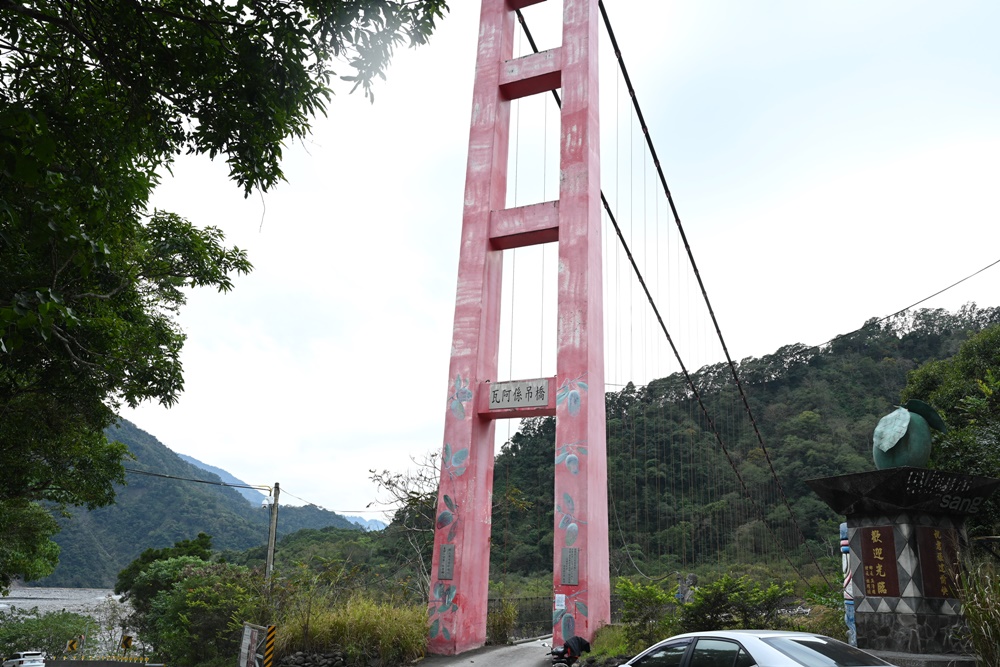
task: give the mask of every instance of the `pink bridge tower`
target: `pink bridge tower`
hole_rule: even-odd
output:
[[[429,604],[429,647],[433,653],[453,654],[479,647],[485,643],[489,568],[495,418],[556,415],[553,631],[556,644],[575,634],[591,640],[596,629],[610,620],[604,381],[598,102],[598,0],[564,0],[562,46],[540,53],[513,59],[515,10],[545,0],[483,0],[472,110],[459,269]],[[503,250],[549,242],[559,243],[557,377],[497,383],[502,257]],[[559,200],[505,209],[511,100],[559,88],[562,92]]]

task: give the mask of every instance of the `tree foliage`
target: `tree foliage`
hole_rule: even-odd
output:
[[[262,572],[227,563],[200,563],[187,564],[177,570],[177,577],[173,585],[155,595],[145,617],[143,639],[152,645],[158,657],[167,663],[186,665],[228,665],[239,652],[243,621],[260,624],[265,621],[263,614],[265,609]],[[187,557],[160,562],[169,566]]]
[[[18,651],[35,650],[44,652],[48,658],[64,656],[67,640],[86,634],[92,622],[87,616],[65,611],[39,613],[37,608],[26,610],[11,608],[7,610],[0,610],[0,655],[8,656]]]
[[[177,542],[171,547],[160,549],[147,549],[118,574],[114,589],[116,594],[136,594],[133,590],[139,577],[153,562],[166,560],[183,556],[193,557],[205,561],[211,560],[212,554],[212,537],[202,532],[193,540],[182,540]]]
[[[777,614],[783,599],[792,594],[791,582],[762,584],[747,577],[733,577],[726,574],[710,584],[694,589],[694,600],[680,605],[678,616],[678,632],[708,631],[731,628],[756,629],[774,628],[779,630],[784,626]]]
[[[931,466],[939,469],[994,478],[1000,477],[1000,358],[1000,326],[992,326],[968,338],[954,356],[925,364],[911,374],[902,395],[902,399],[917,398],[927,401],[940,411],[949,428],[948,432],[937,437],[931,455]],[[971,534],[995,535],[1000,528],[1000,502],[992,497],[980,512],[968,519]]]
[[[0,0],[0,217],[0,470],[0,502],[46,501],[92,508],[109,504],[124,477],[121,462],[127,450],[104,436],[119,407],[152,400],[171,406],[184,388],[180,352],[185,337],[175,318],[191,287],[209,286],[228,292],[235,276],[252,270],[244,251],[226,246],[218,228],[199,228],[173,213],[148,209],[150,193],[178,154],[193,153],[226,160],[231,178],[246,192],[268,189],[283,178],[280,161],[285,140],[306,136],[312,116],[323,111],[332,91],[333,61],[344,63],[343,78],[369,96],[396,46],[423,44],[447,7],[444,0],[375,0],[259,2],[251,0],[109,0],[105,2],[43,2],[39,0]]]
[[[0,541],[0,594],[6,594],[12,580],[12,573],[17,573],[26,581],[39,579],[51,573],[58,562],[59,546],[49,539],[58,529],[58,525],[49,512],[38,504],[22,500],[0,500],[0,533],[3,537]]]
[[[396,562],[401,575],[400,580],[406,581],[418,599],[427,599],[430,586],[430,573],[437,505],[437,495],[440,470],[437,453],[432,453],[420,459],[412,458],[413,467],[402,473],[388,471],[369,470],[370,478],[378,487],[382,496],[380,502],[395,509],[392,522],[382,533],[381,541],[384,546],[383,553]]]

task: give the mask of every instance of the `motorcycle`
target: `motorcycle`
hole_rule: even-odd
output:
[[[571,667],[580,658],[583,653],[589,652],[591,648],[589,642],[582,638],[577,636],[573,636],[564,642],[561,647],[553,647],[549,653],[552,657],[552,663],[553,667],[559,666],[564,667]]]

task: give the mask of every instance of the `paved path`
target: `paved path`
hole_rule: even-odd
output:
[[[532,641],[521,644],[498,647],[494,646],[486,647],[454,656],[429,655],[419,663],[417,667],[551,667],[551,657],[548,653],[552,642],[551,637],[545,639]]]

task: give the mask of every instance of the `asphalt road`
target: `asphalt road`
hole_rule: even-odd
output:
[[[548,653],[550,649],[552,637],[546,639],[533,641],[509,646],[486,647],[454,656],[429,655],[419,663],[419,667],[551,667],[551,658]]]

